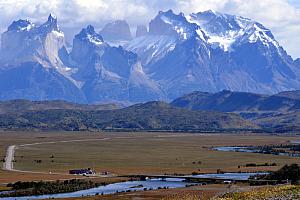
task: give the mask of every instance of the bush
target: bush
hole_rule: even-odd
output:
[[[281,182],[283,182],[287,180],[291,181],[292,184],[294,184],[300,181],[300,166],[297,164],[293,164],[289,165],[286,165],[277,171],[273,172],[266,176],[265,177],[264,179],[269,180],[277,180]]]

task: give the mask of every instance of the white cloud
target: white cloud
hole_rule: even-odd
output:
[[[251,0],[247,1],[243,0],[0,0],[0,30],[2,31],[14,20],[21,18],[29,18],[36,22],[41,22],[45,20],[50,12],[57,15],[62,28],[68,32],[78,31],[84,26],[88,24],[93,24],[96,28],[100,28],[107,22],[117,19],[126,19],[133,26],[140,24],[147,24],[156,14],[160,10],[173,9],[177,12],[183,12],[187,14],[200,11],[211,9],[232,14],[240,15],[254,19],[262,23],[273,31],[275,36],[284,47],[295,57],[300,57],[300,51],[296,44],[300,44],[300,8],[299,0]]]

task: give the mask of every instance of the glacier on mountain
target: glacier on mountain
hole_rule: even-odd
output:
[[[195,90],[214,92],[226,89],[236,91],[243,91],[261,93],[274,93],[286,90],[292,90],[299,89],[299,68],[292,59],[279,44],[275,39],[271,31],[259,23],[243,17],[219,13],[211,10],[192,14],[186,17],[181,13],[177,15],[170,10],[166,12],[160,12],[155,19],[150,22],[149,34],[143,38],[137,38],[125,45],[125,48],[138,54],[145,65],[145,71],[149,74],[151,78],[160,83],[166,94],[169,99],[175,98],[179,95],[191,92]],[[163,38],[169,42],[161,43],[151,43],[153,36],[151,32],[161,40]]]
[[[71,48],[67,50],[64,34],[60,29],[55,16],[49,14],[48,21],[38,26],[28,20],[22,20],[14,21],[2,35],[1,39],[0,64],[0,99],[24,98],[33,100],[60,99],[76,102],[96,103],[101,102],[129,102],[133,103],[154,100],[170,100],[182,95],[196,90],[211,92],[215,92],[226,89],[228,90],[261,93],[275,93],[286,90],[293,90],[300,89],[300,61],[292,59],[276,40],[271,31],[258,22],[243,17],[220,13],[212,10],[191,14],[186,16],[182,13],[176,14],[171,10],[164,12],[160,11],[149,23],[149,30],[144,26],[138,26],[136,36],[132,37],[128,23],[123,20],[118,20],[105,26],[100,33],[96,32],[93,26],[89,25],[76,34]]]

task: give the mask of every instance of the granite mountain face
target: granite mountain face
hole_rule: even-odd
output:
[[[177,97],[181,94],[186,94],[195,91],[216,92],[225,89],[235,91],[240,91],[260,93],[275,93],[286,90],[292,90],[299,89],[299,61],[294,61],[277,42],[271,32],[261,24],[252,20],[246,18],[209,11],[192,14],[186,17],[182,14],[176,15],[171,10],[167,12],[162,12],[149,24],[149,35],[135,39],[124,47],[138,54],[145,65],[145,70],[151,74],[151,78],[159,82],[162,86],[169,99],[173,99]]]
[[[247,18],[210,11],[196,13],[186,16],[182,13],[176,14],[171,10],[164,12],[160,12],[149,24],[149,30],[144,26],[138,26],[136,37],[132,36],[128,23],[120,20],[107,25],[98,33],[90,24],[74,37],[72,48],[69,53],[66,48],[64,34],[59,28],[56,17],[50,15],[46,23],[38,26],[27,20],[20,20],[13,22],[1,36],[0,67],[0,99],[10,99],[23,98],[31,100],[45,100],[60,99],[75,102],[95,103],[100,102],[124,102],[133,103],[154,100],[171,100],[183,95],[194,91],[217,92],[225,89],[235,91],[271,94],[287,90],[295,90],[300,89],[300,65],[299,59],[293,60],[279,44],[270,30],[259,23]]]
[[[64,38],[64,34],[60,31],[57,25],[57,19],[50,15],[48,21],[44,24],[38,27],[28,20],[21,20],[14,22],[2,36],[1,61],[0,81],[2,89],[0,95],[2,100],[11,99],[47,100],[60,99],[75,102],[82,103],[86,102],[90,103],[105,102],[138,102],[164,98],[158,84],[153,81],[145,74],[136,54],[125,50],[121,47],[113,47],[104,41],[101,35],[95,32],[94,28],[90,24],[74,37],[72,50],[70,53],[66,50]]]
[[[116,21],[106,24],[103,29],[99,32],[102,37],[103,37],[105,41],[112,45],[117,46],[126,44],[129,41],[133,39],[131,31],[128,23],[124,20],[116,20]]]
[[[286,90],[293,90],[299,88],[299,67],[295,66],[295,62],[278,43],[270,30],[265,27],[261,24],[252,20],[246,18],[209,11],[200,13],[193,14],[189,17],[190,21],[197,23],[209,37],[208,42],[212,49],[211,51],[212,63],[215,69],[215,76],[219,81],[224,89],[228,89],[236,91],[243,91],[261,93],[274,93]]]
[[[86,102],[85,97],[81,90],[76,86],[76,82],[71,76],[73,70],[65,65],[62,60],[67,59],[68,55],[65,46],[65,41],[63,32],[61,32],[57,24],[57,20],[54,16],[50,15],[48,19],[44,24],[37,26],[28,20],[19,20],[14,22],[8,27],[7,31],[2,34],[1,41],[0,68],[0,99],[4,100],[9,99],[51,100],[56,99],[61,99],[74,102]]]
[[[89,26],[76,35],[73,44],[73,48],[70,55],[72,64],[73,62],[75,67],[78,71],[73,75],[74,79],[78,80],[82,85],[81,89],[86,96],[88,102],[118,101],[123,102],[135,102],[148,101],[152,99],[159,99],[162,94],[158,85],[145,74],[136,54],[125,50],[121,47],[111,47],[108,43],[104,42],[101,35],[95,32],[94,28],[89,25]]]

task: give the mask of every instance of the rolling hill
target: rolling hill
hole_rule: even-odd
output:
[[[233,92],[224,90],[224,91],[216,93],[194,92],[174,100],[171,105],[192,110],[197,110],[214,111],[235,113],[264,129],[273,132],[296,132],[300,130],[300,91],[291,91],[283,92],[273,95],[265,95],[242,92]]]
[[[233,92],[226,90],[216,93],[195,92],[183,96],[174,100],[171,105],[184,108],[195,110],[205,110],[227,112],[285,112],[294,111],[300,109],[300,92],[298,91],[283,92],[278,94],[272,95],[265,95],[252,93],[242,92]]]
[[[35,110],[31,110],[25,109],[21,112],[17,110],[0,114],[0,129],[9,130],[64,130],[68,131],[91,130],[148,130],[171,131],[214,131],[249,130],[258,129],[259,127],[248,121],[243,119],[237,114],[201,111],[194,111],[175,107],[163,102],[150,102],[143,104],[137,104],[123,109],[107,110],[103,110],[87,109],[81,106],[77,108],[73,104],[74,109],[67,109],[73,105],[65,105],[59,109],[54,109],[46,104],[56,104],[51,102],[44,102],[49,109]],[[40,105],[39,103],[32,103]]]

